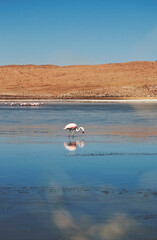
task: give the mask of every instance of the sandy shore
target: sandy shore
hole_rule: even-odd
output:
[[[22,102],[31,103],[33,102],[38,103],[36,102],[41,103],[157,103],[157,99],[107,99],[103,100],[97,99],[42,99],[44,100],[38,99],[26,99],[20,100],[22,99],[11,100],[13,99],[1,100],[0,98],[0,103],[13,103],[11,102],[18,103],[24,103]]]

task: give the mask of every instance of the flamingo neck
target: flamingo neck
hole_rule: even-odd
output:
[[[78,128],[76,128],[77,133],[79,130],[80,132],[80,127]]]
[[[79,129],[76,128],[76,130],[77,132],[81,130],[83,131],[82,127],[77,128]]]

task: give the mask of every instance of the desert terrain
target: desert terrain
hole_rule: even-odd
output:
[[[140,61],[138,62],[133,62],[119,63],[96,65],[79,65],[69,66],[41,65],[12,65],[0,66],[0,99],[41,99],[103,99],[144,98],[157,98],[157,62],[148,62]]]

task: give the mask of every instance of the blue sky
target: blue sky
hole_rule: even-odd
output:
[[[64,65],[87,64],[101,64],[115,62],[120,62],[146,60],[154,61],[157,60],[157,0],[74,0],[0,0],[0,65],[13,64],[47,64]]]

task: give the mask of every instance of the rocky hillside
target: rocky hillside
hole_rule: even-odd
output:
[[[157,98],[157,62],[129,62],[125,63],[96,65],[88,65],[66,66],[62,67],[53,65],[16,65],[0,66],[0,99],[35,98],[47,99],[56,98],[74,98],[78,99],[81,98],[92,99],[121,98]]]

